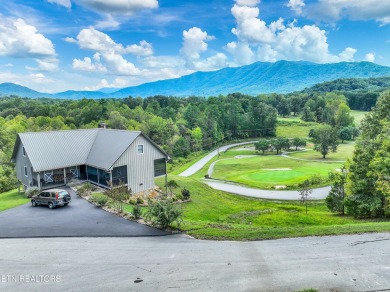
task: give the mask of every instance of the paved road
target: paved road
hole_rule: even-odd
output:
[[[180,176],[187,177],[192,175],[199,171],[201,169],[214,157],[219,154],[218,153],[218,149],[211,152],[206,156],[201,159],[195,163],[186,170],[183,172],[178,175]],[[228,145],[220,147],[219,150],[221,152],[223,152],[231,148],[238,146],[256,143],[258,141],[253,141],[251,142],[245,142]]]
[[[223,191],[234,194],[250,197],[267,199],[288,200],[299,200],[300,196],[298,191],[268,190],[264,190],[252,188],[247,187],[236,184],[229,183],[220,181],[210,180],[203,180],[206,184],[215,189]],[[310,195],[310,199],[315,200],[320,200],[325,199],[329,192],[331,188],[329,187],[324,187],[322,188],[314,189],[312,194]]]
[[[71,190],[72,201],[67,207],[60,207],[52,210],[45,206],[32,207],[31,203],[0,212],[0,238],[15,237],[77,237],[112,236],[153,236],[166,235],[166,232],[127,220],[107,212],[96,207],[79,197]]]
[[[218,242],[194,240],[181,236],[138,238],[92,238],[6,239],[0,240],[0,274],[4,277],[0,282],[0,291],[170,291],[292,291],[307,288],[316,288],[322,291],[390,291],[390,233],[329,237],[312,237],[253,242]],[[20,283],[19,275],[58,275],[59,283]],[[8,282],[4,276],[10,276]]]

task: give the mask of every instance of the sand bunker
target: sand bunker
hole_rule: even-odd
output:
[[[244,147],[240,148],[232,149],[235,151],[244,151],[253,150],[254,152],[255,148],[256,147]]]
[[[247,158],[258,157],[258,155],[257,155],[238,155],[234,157],[237,159]]]

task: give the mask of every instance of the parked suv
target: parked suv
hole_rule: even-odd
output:
[[[46,205],[51,209],[52,209],[58,206],[65,206],[69,204],[71,200],[71,196],[70,195],[66,190],[60,189],[54,189],[50,190],[44,191],[39,194],[32,197],[31,202],[32,206],[34,207],[38,205]]]

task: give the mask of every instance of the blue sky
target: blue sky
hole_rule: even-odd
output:
[[[0,82],[13,82],[44,92],[55,92],[69,90],[94,90],[104,87],[120,88],[157,80],[179,77],[197,71],[209,71],[231,66],[240,66],[259,61],[274,62],[280,60],[300,60],[322,63],[349,61],[368,61],[390,66],[390,1],[376,0],[261,0],[109,0],[10,0],[0,6]]]

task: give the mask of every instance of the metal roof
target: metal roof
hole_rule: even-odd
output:
[[[88,165],[107,170],[109,170],[115,162],[135,140],[142,133],[138,131],[130,131],[107,129],[87,129],[83,130],[56,131],[48,132],[41,132],[19,133],[12,157],[15,161],[20,142],[22,143],[33,167],[35,172],[68,167],[78,165]],[[166,155],[166,153],[153,143],[160,151]]]

